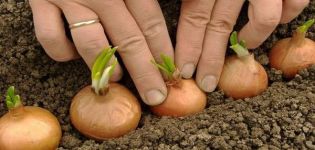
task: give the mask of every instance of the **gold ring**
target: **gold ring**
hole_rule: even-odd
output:
[[[93,24],[98,23],[101,21],[97,18],[98,19],[94,19],[80,22],[72,24],[69,25],[69,28],[72,29],[84,26]]]

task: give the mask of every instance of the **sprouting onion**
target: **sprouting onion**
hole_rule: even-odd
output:
[[[6,104],[10,111],[0,118],[0,149],[3,150],[54,150],[58,147],[62,135],[61,130],[60,124],[55,116],[47,110],[39,107],[31,106],[23,106],[20,96],[15,94],[15,88],[12,86],[8,88],[6,98]]]
[[[206,96],[204,92],[202,92],[196,84],[194,80],[190,79],[182,79],[178,70],[175,65],[173,60],[167,56],[162,54],[161,57],[163,63],[159,64],[154,61],[151,62],[166,74],[166,83],[168,87],[168,95],[166,99],[162,104],[155,106],[151,106],[151,111],[155,114],[159,116],[168,116],[179,117],[186,116],[194,114],[201,112],[205,108],[206,104]]]
[[[311,19],[312,20],[309,20],[299,27],[297,29],[294,33],[292,38],[287,38],[280,40],[276,43],[272,49],[269,54],[270,62],[271,67],[281,70],[286,78],[292,78],[297,74],[299,70],[306,68],[311,65],[315,63],[315,42],[305,37],[306,33],[310,27],[314,24],[315,20]]]
[[[232,97],[236,99],[256,96],[266,90],[268,83],[268,79],[267,74],[262,65],[254,59],[254,55],[249,53],[248,48],[247,50],[245,41],[238,41],[237,36],[237,32],[233,32],[230,38],[230,42],[231,44],[230,48],[234,50],[237,55],[229,56],[226,59],[224,65],[219,82],[218,86],[227,96]]]
[[[113,56],[118,47],[111,48],[110,47],[103,50],[101,54],[96,59],[92,69],[92,86],[87,86],[77,93],[73,99],[70,110],[70,114],[71,122],[77,130],[86,136],[98,140],[102,140],[119,137],[135,129],[139,122],[141,115],[141,110],[140,105],[136,97],[125,87],[117,83],[110,83],[109,80],[113,73],[118,60]],[[110,62],[113,58],[113,63]]]

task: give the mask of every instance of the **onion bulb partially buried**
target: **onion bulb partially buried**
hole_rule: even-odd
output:
[[[73,125],[79,132],[88,137],[97,140],[102,140],[119,137],[124,135],[135,129],[138,125],[141,115],[141,110],[140,105],[136,97],[125,87],[117,83],[109,83],[109,79],[113,72],[117,63],[116,57],[114,63],[110,65],[109,62],[116,50],[116,48],[106,48],[97,58],[92,69],[92,86],[88,86],[79,91],[75,96],[72,101],[70,109],[70,118]]]
[[[230,39],[232,45],[231,48],[238,54],[235,56],[228,56],[225,61],[224,65],[218,85],[220,90],[224,92],[226,96],[231,97],[235,99],[241,99],[256,96],[265,91],[268,85],[268,79],[267,74],[265,70],[262,65],[255,60],[253,54],[250,54],[248,50],[245,45],[245,41],[238,42],[237,37],[237,33],[233,32]]]
[[[7,92],[6,101],[7,107],[9,108],[9,112],[0,118],[0,149],[3,150],[54,150],[58,147],[62,134],[60,125],[56,117],[51,113],[47,110],[39,107],[29,106],[23,106],[20,99],[19,95],[15,95],[14,91],[14,87],[10,87]]]
[[[200,90],[195,81],[191,79],[182,79],[180,75],[178,70],[177,70],[173,61],[169,56],[161,55],[163,63],[162,64],[158,64],[153,61],[154,64],[163,71],[167,75],[168,79],[166,82],[168,89],[168,95],[163,103],[156,106],[151,106],[151,111],[156,115],[160,116],[164,116],[181,117],[195,114],[203,111],[206,105],[206,94]]]
[[[315,42],[307,38],[305,38],[305,35],[308,29],[313,25],[315,20],[314,19],[307,21],[304,25],[300,26],[295,32],[292,38],[286,38],[281,40],[277,42],[273,48],[271,50],[269,54],[271,68],[272,67],[276,69],[281,70],[286,78],[292,78],[297,74],[299,70],[306,68],[312,64],[315,64]]]

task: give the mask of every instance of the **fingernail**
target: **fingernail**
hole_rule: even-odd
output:
[[[209,75],[209,76],[204,77],[201,83],[201,88],[206,92],[210,92],[214,91],[217,85],[217,79],[213,76]]]
[[[181,71],[181,73],[182,77],[187,79],[192,77],[193,74],[195,70],[195,65],[192,63],[188,63],[184,65]]]
[[[152,90],[148,91],[145,95],[145,100],[144,100],[146,104],[151,105],[151,106],[161,104],[165,99],[166,98],[164,94],[159,90]]]

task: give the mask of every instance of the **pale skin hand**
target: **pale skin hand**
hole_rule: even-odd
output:
[[[179,67],[184,78],[191,78],[194,72],[196,71],[196,81],[201,89],[207,92],[211,92],[215,90],[221,73],[224,62],[225,52],[227,47],[229,35],[232,31],[243,4],[246,0],[182,0],[181,12],[177,34],[177,42],[175,50],[175,58],[177,66]],[[262,44],[274,30],[279,23],[287,23],[293,19],[309,4],[309,0],[249,0],[249,8],[248,13],[249,21],[239,32],[239,39],[242,39],[246,41],[248,48],[255,48]]]
[[[118,52],[122,58],[124,63],[134,82],[144,102],[149,105],[156,105],[162,103],[166,97],[167,93],[167,88],[160,73],[156,67],[150,62],[153,58],[158,61],[161,53],[174,57],[172,45],[170,40],[162,13],[156,0],[29,0],[33,13],[36,36],[49,56],[58,61],[67,61],[77,58],[81,56],[90,68],[95,58],[103,48],[109,45],[108,40],[112,42],[114,46],[119,46]],[[214,90],[218,82],[224,61],[224,57],[228,39],[243,4],[245,0],[183,0],[178,30],[175,59],[177,65],[181,71],[184,78],[191,78],[197,67],[197,83],[204,91],[209,92]],[[250,22],[240,31],[239,38],[247,41],[249,48],[253,48],[259,46],[271,33],[280,22],[287,23],[299,14],[308,3],[308,0],[250,0],[249,13]],[[70,42],[65,35],[64,23],[61,17],[62,12],[65,15],[67,20],[70,24],[93,19],[100,18],[101,23],[76,28],[71,30],[71,33],[74,43]],[[119,80],[122,75],[121,67],[118,65],[112,78],[113,82]]]
[[[113,44],[113,46],[118,46],[118,52],[121,57],[137,88],[144,102],[149,105],[156,105],[162,103],[166,97],[167,93],[167,89],[161,74],[159,71],[151,62],[154,58],[158,61],[161,53],[174,57],[174,51],[168,33],[164,18],[158,3],[156,0],[30,0],[30,5],[32,9],[34,21],[36,36],[48,55],[52,58],[58,61],[67,61],[81,56],[90,68],[96,57],[104,47],[109,45],[108,38]],[[61,17],[62,12],[70,24],[71,24],[98,18],[102,21],[98,23],[71,29],[71,33],[74,43],[67,39],[65,32],[64,23]],[[122,75],[121,67],[117,67],[112,78],[113,82],[119,80]]]

